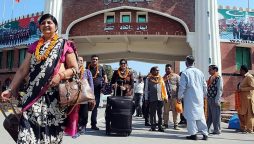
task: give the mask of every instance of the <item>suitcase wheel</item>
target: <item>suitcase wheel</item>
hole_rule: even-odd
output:
[[[126,137],[130,135],[130,133],[128,132],[124,133],[123,132],[123,136],[127,136]]]

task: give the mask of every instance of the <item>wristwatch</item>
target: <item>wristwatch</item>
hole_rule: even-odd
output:
[[[12,96],[13,94],[13,92],[11,88],[7,88],[7,92],[8,90],[11,94]]]

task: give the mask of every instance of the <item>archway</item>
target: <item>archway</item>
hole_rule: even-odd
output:
[[[192,54],[192,50],[188,42],[189,30],[185,22],[178,18],[165,13],[149,9],[136,7],[127,6],[115,7],[117,8],[108,9],[96,12],[85,16],[73,21],[67,28],[64,36],[70,39],[74,40],[78,48],[78,51],[81,56],[84,56],[85,60],[89,60],[91,58],[89,56],[93,54],[98,54],[101,58],[102,62],[110,62],[117,61],[122,58],[124,58],[141,61],[160,63],[166,63],[169,61],[177,61],[184,60],[186,55]],[[81,29],[85,28],[90,19],[95,19],[101,15],[104,15],[104,13],[115,11],[120,11],[122,10],[129,10],[147,12],[164,18],[173,23],[179,27],[183,27],[184,32],[166,33],[162,34],[161,32],[150,34],[149,32],[145,32],[128,34],[128,32],[115,32],[92,34],[82,33]]]

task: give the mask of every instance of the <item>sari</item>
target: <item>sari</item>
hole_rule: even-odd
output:
[[[66,109],[61,109],[58,103],[58,97],[59,93],[58,90],[58,86],[47,89],[46,92],[34,103],[33,103],[31,107],[24,111],[20,119],[19,132],[17,143],[27,143],[31,144],[44,143],[62,143],[64,123],[66,116]],[[38,42],[33,43],[28,50],[32,55],[30,62],[29,77],[28,87],[27,88],[26,93],[22,100],[23,108],[27,107],[34,99],[36,99],[39,93],[44,86],[48,85],[52,78],[54,73],[54,69],[57,65],[59,61],[64,62],[65,60],[65,54],[73,52],[74,48],[73,45],[67,44],[67,42],[64,44],[64,39],[58,39],[54,47],[45,61],[37,61],[34,54],[35,48]],[[40,47],[40,54],[43,54],[49,44],[49,42]]]

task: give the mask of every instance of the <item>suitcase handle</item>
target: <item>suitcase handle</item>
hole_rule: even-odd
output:
[[[115,84],[115,89],[114,96],[116,96],[117,89],[118,85],[116,81]],[[121,92],[121,96],[123,96],[123,91],[120,87]],[[123,86],[123,82],[122,80],[122,85],[120,86]]]
[[[115,89],[114,96],[116,96],[117,88],[117,82],[115,82]]]

